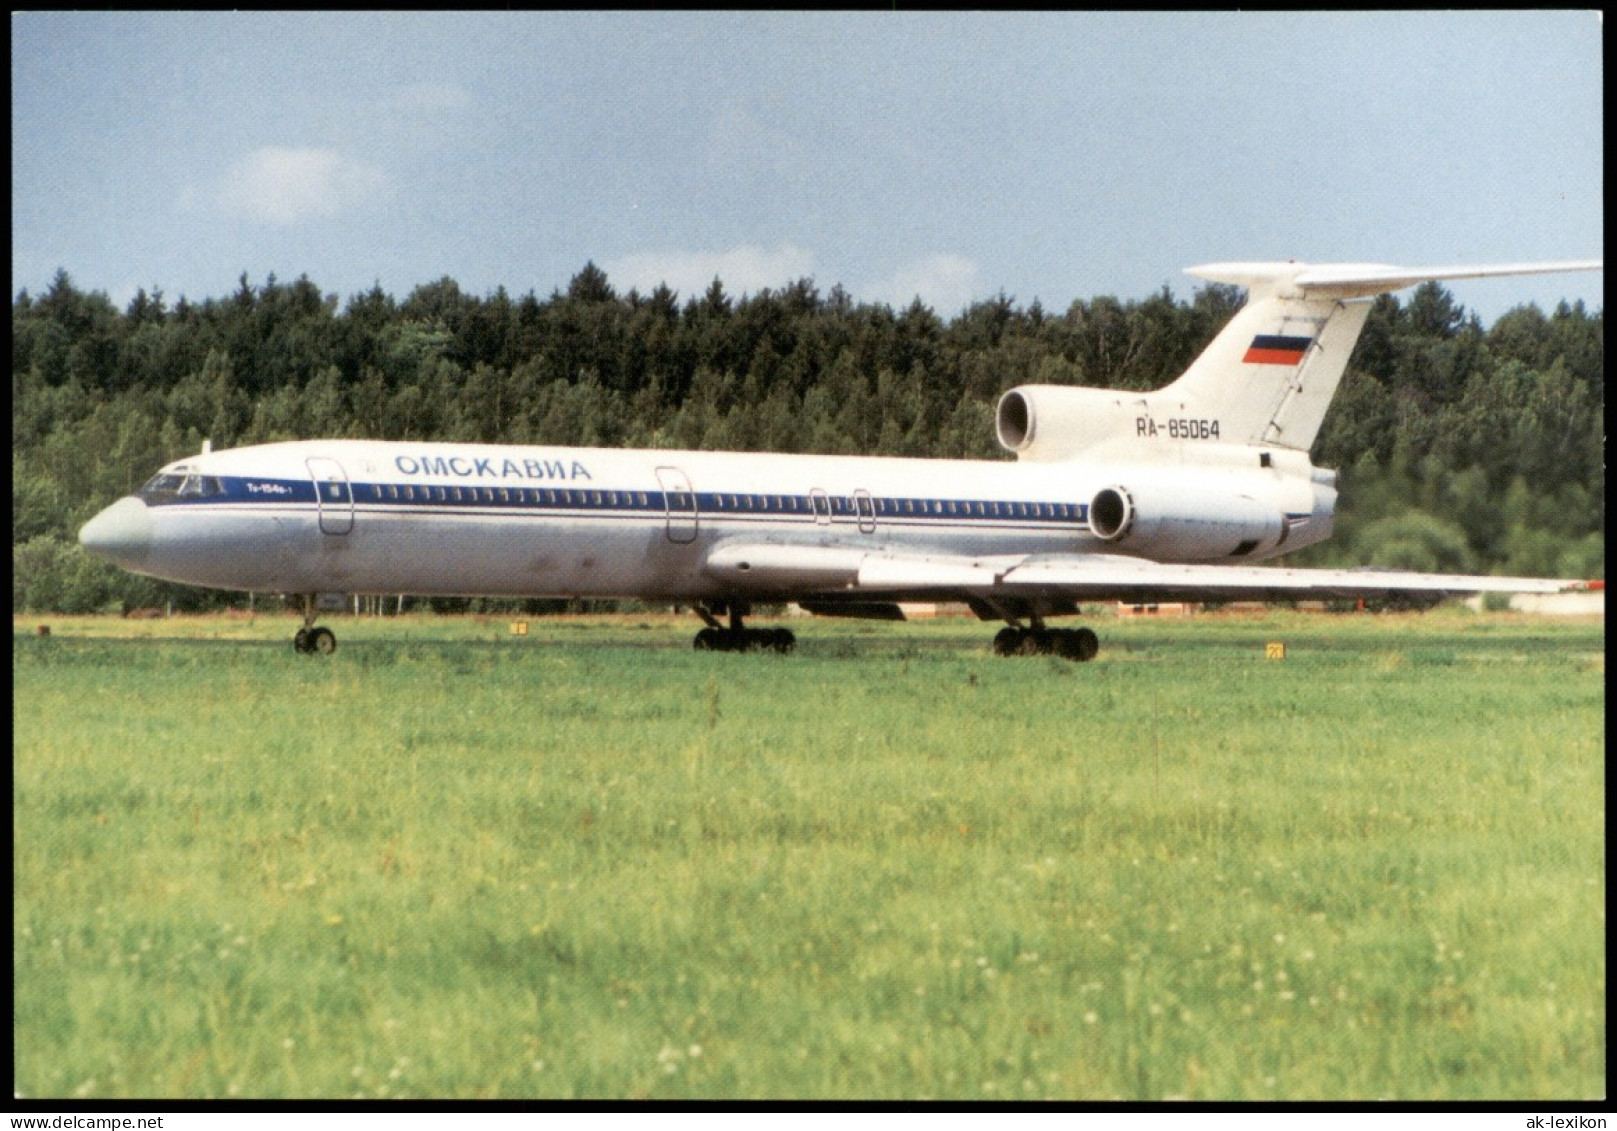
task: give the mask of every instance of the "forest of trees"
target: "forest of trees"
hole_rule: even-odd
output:
[[[1167,290],[1140,301],[1094,298],[1056,314],[1001,294],[946,321],[918,301],[904,309],[855,302],[838,286],[823,295],[808,278],[737,300],[719,282],[683,302],[666,288],[620,294],[593,263],[548,298],[467,295],[448,277],[416,288],[402,303],[376,286],[343,302],[309,280],[241,282],[234,295],[195,302],[142,291],[121,311],[102,292],[81,292],[63,270],[44,294],[17,293],[13,305],[13,611],[120,611],[157,604],[197,610],[242,603],[245,598],[138,579],[82,553],[75,531],[100,508],[137,488],[163,464],[197,451],[288,439],[331,437],[1003,458],[993,435],[993,408],[1002,390],[1031,381],[1148,390],[1172,381],[1239,307],[1241,291],[1211,284],[1182,302]],[[1603,310],[1516,308],[1485,328],[1436,283],[1377,300],[1312,457],[1343,472],[1336,538],[1285,560],[1289,563],[1603,577]]]

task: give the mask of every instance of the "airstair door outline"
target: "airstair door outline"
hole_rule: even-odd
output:
[[[812,488],[810,494],[810,506],[816,524],[823,525],[829,525],[832,520],[832,506],[828,492],[820,488]]]
[[[686,544],[694,541],[698,533],[699,519],[696,495],[686,474],[680,469],[672,467],[658,467],[655,472],[663,492],[666,520],[666,536],[671,543]]]
[[[863,533],[874,533],[876,526],[875,504],[871,493],[865,489],[859,489],[854,492],[853,499],[853,506],[859,529]]]
[[[305,461],[314,482],[318,512],[319,525],[322,532],[329,535],[346,535],[351,532],[354,522],[354,502],[351,484],[342,465],[334,459],[326,457],[310,457]]]

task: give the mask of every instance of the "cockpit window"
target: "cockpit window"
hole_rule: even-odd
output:
[[[180,487],[184,480],[184,476],[171,473],[160,473],[152,479],[140,490],[139,495],[149,502],[178,496]]]
[[[202,475],[187,467],[182,466],[158,473],[138,492],[139,496],[149,504],[158,505],[182,500],[194,500],[224,494],[223,487],[218,477]]]

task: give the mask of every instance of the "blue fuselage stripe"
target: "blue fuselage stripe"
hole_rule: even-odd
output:
[[[725,492],[666,492],[661,489],[510,487],[328,482],[317,485],[311,480],[219,477],[219,491],[205,496],[143,496],[149,505],[188,507],[223,505],[236,509],[245,506],[308,508],[313,505],[392,513],[636,515],[659,519],[794,519],[808,522],[832,520],[882,524],[1067,525],[1087,527],[1087,504],[1039,500],[896,498],[886,496]]]

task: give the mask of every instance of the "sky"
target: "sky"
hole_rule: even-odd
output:
[[[195,301],[234,293],[240,281],[308,279],[345,301],[377,284],[397,298],[448,275],[467,293],[551,294],[593,261],[620,293],[665,282],[686,300],[718,278],[733,296],[812,277],[822,294],[839,284],[856,300],[906,305],[917,296],[946,318],[999,293],[1055,312],[1099,294],[1142,300],[1165,287],[1187,299],[1198,285],[1182,268],[1227,260],[1287,259],[1437,265],[1603,258],[1602,22],[1593,12],[937,13],[639,12],[607,13],[28,13],[12,15],[12,291],[43,292],[60,269],[123,306],[141,288]],[[1563,298],[1603,309],[1603,273],[1446,283],[1457,301],[1487,321],[1529,300],[1550,311]]]

